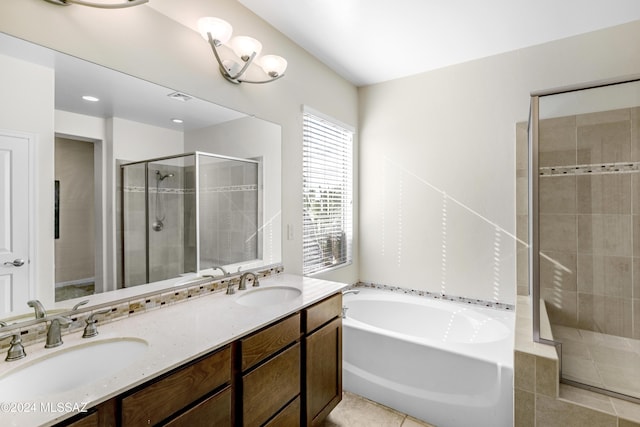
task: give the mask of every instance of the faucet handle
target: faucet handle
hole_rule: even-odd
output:
[[[78,310],[80,306],[85,305],[90,301],[88,299],[79,302],[73,306],[72,311],[73,312],[77,311]]]
[[[97,324],[98,319],[94,319],[96,315],[103,315],[108,313],[112,310],[109,308],[94,312],[85,320],[86,324],[82,337],[83,338],[89,338],[98,335]]]
[[[15,332],[0,337],[0,341],[10,337],[12,338],[9,349],[6,356],[5,361],[13,361],[21,359],[26,357],[26,353],[22,344],[22,340],[19,332]]]

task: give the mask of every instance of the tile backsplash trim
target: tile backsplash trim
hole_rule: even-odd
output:
[[[99,323],[107,323],[172,305],[217,292],[225,291],[230,281],[234,287],[239,284],[241,273],[226,277],[222,277],[206,281],[206,278],[194,279],[197,283],[191,285],[187,283],[181,287],[137,296],[130,299],[116,301],[104,304],[93,306],[89,309],[79,310],[70,317],[71,324],[62,331],[63,335],[76,332],[83,329],[87,325],[85,321],[93,312],[110,308],[109,312],[98,317]],[[30,323],[22,327],[7,326],[2,332],[19,330],[24,346],[45,340],[49,322],[45,321],[35,323]],[[259,279],[280,274],[284,271],[284,265],[278,264],[256,272]],[[9,340],[3,340],[0,344],[0,350],[9,348]]]
[[[360,287],[377,289],[413,295],[414,296],[424,297],[432,299],[436,299],[450,301],[485,307],[502,310],[512,311],[515,309],[515,305],[488,301],[463,297],[454,296],[412,289],[380,284],[376,284],[368,282],[359,282],[352,286],[355,288]]]

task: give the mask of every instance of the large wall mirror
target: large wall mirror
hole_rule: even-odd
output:
[[[231,273],[281,263],[281,126],[199,99],[196,94],[181,93],[178,88],[167,88],[0,33],[0,68],[12,85],[25,87],[27,104],[16,108],[17,96],[0,97],[0,111],[7,117],[21,113],[17,120],[0,120],[0,164],[2,209],[0,215],[0,319],[31,320],[33,311],[27,304],[28,299],[40,299],[48,310],[65,311],[85,297],[93,305],[182,284],[200,274],[219,275],[218,264]],[[202,262],[182,260],[194,260],[194,224],[185,212],[197,206],[187,201],[196,189],[195,166],[188,154],[204,153],[200,182],[205,186],[198,214],[203,236]],[[122,213],[124,200],[130,206],[146,202],[148,239],[123,239]],[[150,258],[159,265],[146,267],[151,273],[127,281],[126,265],[135,265],[134,252],[149,251],[149,246],[156,250]],[[122,182],[124,164],[142,165],[141,185]],[[38,143],[54,145],[52,159],[39,157]],[[35,202],[41,186],[51,186],[52,200]],[[14,244],[23,229],[28,229],[26,253]],[[42,218],[53,223],[51,236],[42,236]],[[31,147],[24,156],[20,151],[28,143],[16,144],[24,132]],[[37,84],[25,83],[33,74],[48,75]],[[53,162],[53,177],[41,168],[42,162]],[[42,272],[35,264],[43,261],[55,267]],[[21,206],[13,196],[32,193]],[[135,191],[147,192],[147,197],[134,198]],[[165,267],[180,260],[179,269]],[[137,176],[133,166],[127,170],[131,177]],[[28,116],[33,113],[33,130]],[[23,169],[17,161],[25,161]]]

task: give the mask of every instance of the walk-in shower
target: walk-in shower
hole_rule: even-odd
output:
[[[235,158],[199,152],[121,164],[121,199],[120,280],[121,288],[173,278],[190,273],[200,272],[215,266],[229,265],[259,259],[261,255],[261,231],[262,218],[260,182],[261,164],[259,160]]]
[[[532,96],[529,130],[529,209],[530,279],[532,300],[534,305],[534,339],[552,344],[557,343],[561,356],[561,381],[640,402],[640,81],[633,80],[537,93]],[[550,332],[544,329],[545,311],[550,321]]]

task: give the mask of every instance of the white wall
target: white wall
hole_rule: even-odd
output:
[[[278,123],[282,126],[282,202],[283,224],[293,226],[293,240],[283,240],[283,261],[288,272],[297,273],[302,272],[302,211],[300,207],[302,187],[302,127],[301,105],[305,104],[356,128],[357,122],[357,89],[234,0],[181,0],[179,8],[184,18],[195,25],[197,14],[218,16],[231,22],[236,33],[249,34],[261,41],[267,50],[277,53],[287,58],[289,64],[286,77],[266,85],[232,85],[220,76],[209,46],[198,33],[166,17],[147,5],[121,10],[102,10],[74,5],[66,7],[57,6],[40,0],[0,1],[0,31],[98,63],[150,81]],[[350,282],[357,280],[358,267],[356,262],[350,266],[333,272],[325,277]],[[157,0],[155,4],[170,3],[174,1]]]
[[[54,154],[54,91],[53,87],[54,75],[51,69],[0,55],[0,67],[2,78],[0,78],[0,128],[11,131],[17,131],[35,135],[36,140],[35,155],[35,170],[30,172],[42,185],[37,186],[33,209],[44,214],[37,217],[34,226],[36,248],[35,255],[36,262],[31,284],[39,298],[45,301],[53,301],[53,285],[54,263],[53,255],[54,239],[54,178],[53,160]],[[50,279],[49,286],[40,286],[45,281]]]
[[[640,69],[640,53],[635,42],[640,36],[640,21],[630,24],[495,56],[360,89],[360,216],[361,280],[479,299],[515,303],[515,124],[528,119],[529,93],[538,90],[638,73]]]

